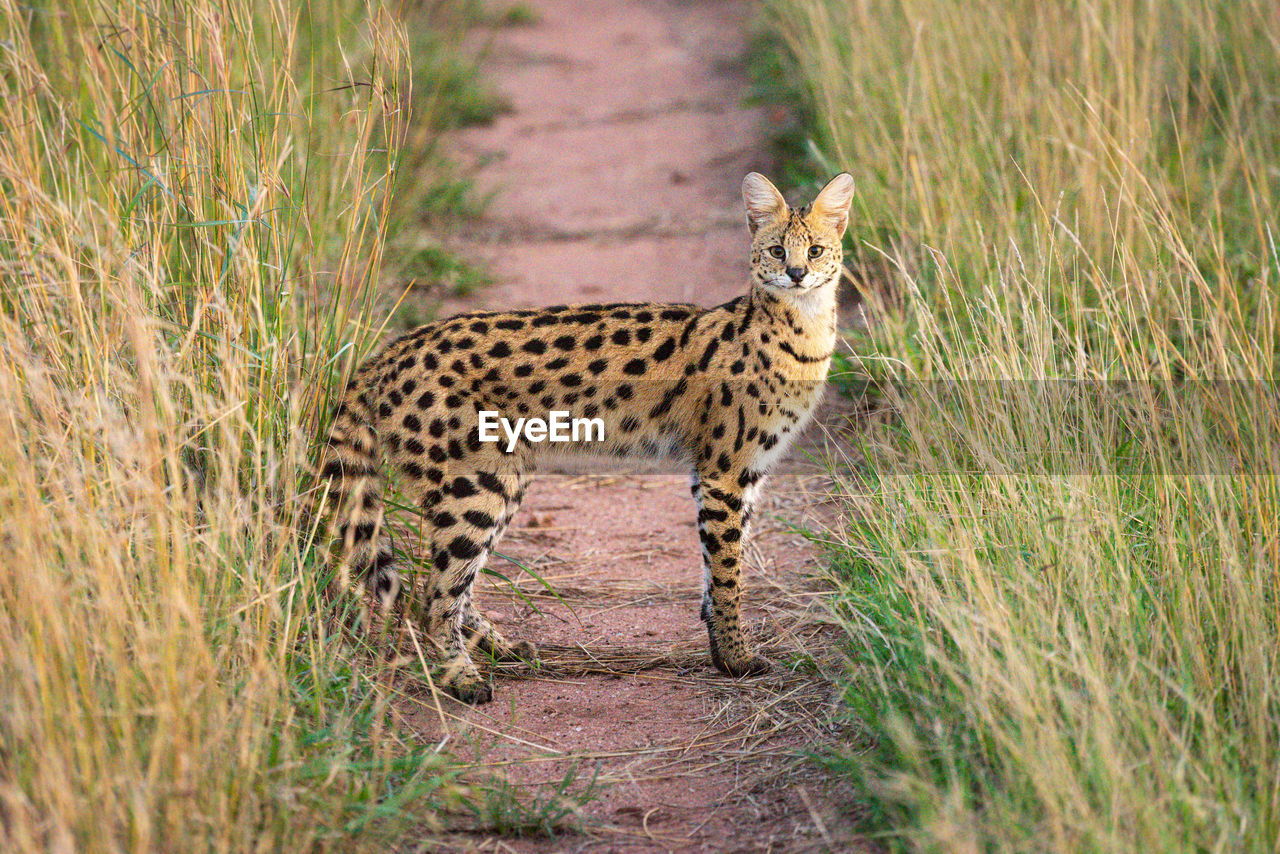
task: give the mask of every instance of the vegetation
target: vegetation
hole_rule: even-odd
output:
[[[0,828],[4,851],[371,849],[408,826],[421,830],[458,789],[447,760],[388,726],[386,688],[335,651],[319,628],[309,529],[300,517],[300,479],[328,387],[377,335],[368,311],[382,270],[389,222],[408,223],[423,198],[391,191],[410,179],[426,189],[453,186],[419,144],[439,131],[439,113],[473,91],[442,82],[443,47],[410,57],[406,21],[365,0],[232,0],[167,4],[43,0],[0,8],[0,359]],[[412,10],[416,33],[432,31],[434,11]]]
[[[846,479],[850,529],[833,550],[838,609],[855,663],[845,697],[864,737],[831,763],[860,786],[874,812],[870,828],[901,849],[1078,851],[1273,850],[1280,842],[1277,566],[1280,562],[1275,377],[1280,279],[1273,226],[1280,157],[1280,18],[1261,0],[960,4],[938,0],[769,0],[769,13],[803,75],[818,172],[847,168],[858,181],[850,256],[867,282],[878,318],[857,345],[860,378],[875,382],[897,411],[891,426],[869,437],[865,472]]]
[[[442,245],[438,233],[452,226],[457,219],[478,216],[487,200],[478,197],[469,177],[449,161],[441,150],[441,130],[487,124],[510,108],[508,102],[485,84],[475,59],[454,49],[467,28],[478,23],[503,26],[506,21],[470,0],[450,0],[444,3],[428,3],[423,7],[431,11],[415,13],[415,24],[407,28],[407,46],[411,61],[412,83],[404,92],[409,116],[430,117],[431,121],[409,121],[396,153],[397,161],[386,226],[388,259],[383,271],[384,292],[398,299],[407,287],[435,288],[431,296],[464,295],[489,282],[482,265],[468,261]],[[425,307],[414,300],[402,303],[394,322],[407,328],[428,321],[435,307],[431,299]],[[421,228],[423,222],[439,228]]]
[[[566,767],[562,776],[530,791],[522,788],[499,776],[492,777],[465,805],[476,830],[509,838],[528,838],[551,839],[571,833],[581,833],[583,828],[582,809],[597,799],[605,786],[599,780],[599,765],[595,768],[590,778],[583,781],[580,760],[575,760]]]

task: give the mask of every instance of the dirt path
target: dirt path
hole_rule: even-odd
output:
[[[403,711],[416,726],[508,776],[529,808],[504,815],[510,825],[525,823],[562,788],[578,793],[594,773],[605,788],[582,809],[582,832],[551,839],[473,836],[455,841],[462,848],[491,851],[736,851],[848,849],[846,798],[830,790],[798,751],[836,736],[828,720],[833,690],[820,674],[834,667],[809,584],[817,554],[794,527],[833,517],[823,506],[821,475],[775,477],[750,546],[745,613],[749,632],[776,667],[768,676],[733,682],[711,668],[699,611],[701,568],[693,505],[683,475],[587,476],[543,475],[499,550],[554,585],[559,600],[508,560],[494,560],[494,568],[516,581],[527,602],[492,580],[481,586],[478,603],[512,637],[532,639],[542,648],[543,669],[508,667],[495,678],[495,702],[478,710],[428,698]],[[468,237],[467,252],[486,258],[497,284],[445,308],[516,307],[587,301],[664,300],[712,305],[740,294],[746,280],[746,230],[737,188],[747,170],[769,171],[761,115],[741,105],[745,81],[734,70],[744,49],[745,2],[534,0],[538,24],[498,31],[486,67],[515,110],[490,127],[458,134],[459,149],[482,164],[479,181],[497,194],[484,223]],[[580,773],[572,786],[558,785],[572,767]]]

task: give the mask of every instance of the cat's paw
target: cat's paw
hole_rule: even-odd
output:
[[[761,675],[768,672],[773,667],[767,659],[759,655],[749,654],[735,660],[725,658],[713,652],[713,661],[717,669],[729,676],[737,678]]]
[[[521,641],[507,645],[509,647],[498,657],[502,660],[509,661],[521,661],[531,663],[537,662],[538,652],[537,646],[533,643],[528,641]]]
[[[492,701],[492,686],[477,673],[460,674],[442,686],[445,691],[460,701],[472,705],[481,705]]]

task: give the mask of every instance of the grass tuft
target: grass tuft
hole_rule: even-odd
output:
[[[330,384],[367,349],[376,331],[368,313],[383,262],[393,187],[409,163],[404,140],[432,122],[424,111],[406,125],[409,44],[404,21],[363,0],[322,0],[302,7],[272,0],[150,4],[74,2],[0,6],[0,350],[0,619],[0,847],[7,851],[361,850],[424,823],[456,793],[450,764],[435,750],[394,731],[380,683],[350,666],[318,628],[314,565],[298,493]]]
[[[598,781],[599,773],[598,764],[590,779],[581,781],[581,763],[576,761],[569,764],[560,779],[538,786],[538,793],[530,795],[500,775],[492,777],[468,806],[474,817],[475,831],[510,838],[531,838],[554,839],[565,834],[580,833],[582,828],[581,811],[590,803],[599,798],[602,788]]]
[[[1272,7],[1259,2],[1154,5],[1117,0],[1084,4],[958,4],[927,0],[877,0],[865,3],[773,1],[771,17],[805,77],[812,147],[831,167],[849,169],[859,184],[850,237],[863,257],[879,258],[877,323],[851,342],[862,357],[844,369],[884,393],[897,412],[892,424],[867,436],[867,475],[846,477],[849,532],[834,552],[837,604],[855,663],[845,694],[852,722],[863,734],[831,766],[857,783],[874,810],[873,828],[904,850],[1272,850],[1280,834],[1277,566],[1280,562],[1275,376],[1279,274],[1273,234],[1280,148],[1274,91],[1280,78],[1280,31]]]

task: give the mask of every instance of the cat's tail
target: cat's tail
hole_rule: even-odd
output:
[[[339,594],[347,593],[361,584],[383,613],[390,609],[400,591],[400,579],[393,567],[394,561],[390,539],[385,532],[379,442],[372,408],[362,393],[348,388],[337,407],[319,459],[312,517],[319,515],[330,537],[327,562],[331,571],[330,590]]]

